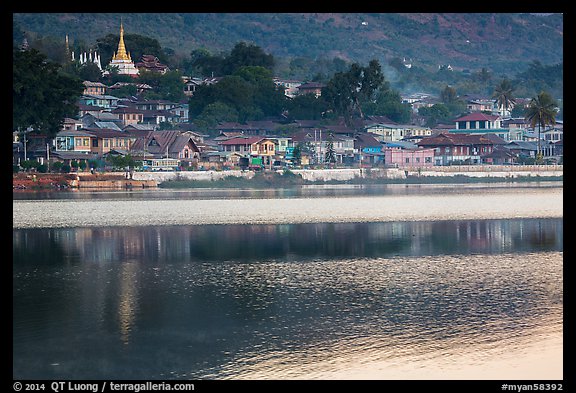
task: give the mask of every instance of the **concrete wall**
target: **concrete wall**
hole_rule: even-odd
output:
[[[473,177],[502,177],[506,178],[528,176],[532,177],[545,176],[563,176],[563,165],[555,165],[538,166],[534,165],[521,166],[498,165],[483,165],[481,166],[452,166],[425,168],[382,168],[368,169],[348,168],[344,169],[292,170],[293,173],[301,175],[305,180],[314,181],[347,181],[358,177],[378,179],[404,179],[407,175],[414,176],[454,176],[461,175]],[[153,180],[159,183],[170,180],[218,180],[230,176],[242,177],[250,179],[256,174],[252,171],[231,170],[227,171],[192,171],[170,172],[134,172],[133,180]]]

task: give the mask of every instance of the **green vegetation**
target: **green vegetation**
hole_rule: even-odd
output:
[[[543,156],[541,150],[541,139],[540,134],[542,129],[545,129],[547,125],[555,124],[555,118],[557,114],[558,104],[547,92],[542,92],[531,100],[526,112],[526,119],[530,122],[530,126],[534,129],[538,125],[538,138],[537,159],[537,163],[541,163]]]
[[[77,100],[83,92],[83,85],[80,79],[70,77],[61,73],[59,64],[48,61],[45,55],[34,49],[23,51],[14,48],[13,55],[13,129],[24,133],[30,126],[37,133],[41,133],[53,137],[60,131],[65,117],[74,117],[78,114]]]

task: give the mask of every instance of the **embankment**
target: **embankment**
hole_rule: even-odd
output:
[[[295,169],[290,171],[258,172],[237,170],[219,171],[142,172],[133,172],[133,179],[127,179],[124,172],[97,174],[86,173],[72,174],[38,174],[19,173],[13,175],[13,190],[64,189],[120,189],[153,188],[159,185],[166,187],[247,187],[290,186],[302,184],[327,183],[373,183],[459,181],[511,181],[534,180],[563,180],[563,165],[534,165],[520,166],[498,165],[486,166],[455,166],[420,168],[369,168],[315,169]]]

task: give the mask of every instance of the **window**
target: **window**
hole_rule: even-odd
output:
[[[80,138],[76,138],[75,141],[75,145],[77,146],[81,146],[82,144],[82,139]]]
[[[432,158],[430,157],[425,157],[425,163],[430,163],[432,162]]]
[[[416,157],[416,163],[420,163],[420,157]]]
[[[97,148],[98,146],[98,139],[94,138],[96,139],[92,139],[92,147]]]
[[[405,158],[405,163],[410,163],[410,158],[408,157]]]
[[[83,146],[89,146],[89,138],[83,138]]]
[[[103,142],[103,147],[109,147],[109,143],[108,139],[104,139]]]

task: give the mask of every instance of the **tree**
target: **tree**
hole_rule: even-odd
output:
[[[292,160],[294,164],[298,166],[301,164],[302,152],[301,148],[298,144],[295,148],[294,146],[293,154],[293,158]]]
[[[330,134],[327,141],[326,148],[325,158],[324,162],[328,164],[332,164],[336,162],[335,149],[334,151],[333,140],[333,136],[334,135]]]
[[[498,107],[502,112],[502,114],[511,110],[516,104],[516,100],[513,95],[514,88],[511,83],[508,79],[503,79],[495,88],[492,98],[495,99]]]
[[[298,95],[291,100],[287,102],[288,108],[288,118],[291,120],[299,119],[306,120],[322,120],[322,115],[328,108],[326,101],[321,96],[317,97],[313,94],[304,94],[302,95]]]
[[[238,122],[238,113],[236,109],[219,101],[213,103],[206,106],[200,115],[199,115],[194,119],[194,123],[198,128],[209,130],[207,131],[215,130],[218,124],[224,122]]]
[[[547,125],[555,124],[555,118],[557,113],[558,105],[549,93],[545,92],[542,92],[532,99],[526,111],[525,119],[529,121],[532,128],[538,125],[538,137],[537,158],[537,162],[541,163],[542,159],[541,146],[541,128],[545,129]]]
[[[440,94],[440,98],[443,103],[448,104],[454,103],[457,99],[458,97],[456,91],[453,87],[446,85],[444,89],[442,90]]]
[[[450,117],[450,112],[446,104],[440,103],[432,105],[431,107],[422,107],[418,109],[418,114],[427,118],[426,126],[431,127],[436,125],[441,122],[447,121]]]
[[[412,113],[411,104],[402,102],[402,98],[398,92],[394,90],[381,88],[377,93],[374,100],[367,103],[364,107],[364,113],[374,116],[378,116],[383,115],[398,123],[409,123]]]
[[[179,71],[168,71],[164,74],[151,71],[142,71],[139,76],[139,83],[144,83],[150,85],[153,89],[142,96],[147,99],[161,99],[174,102],[178,102],[185,98],[184,89],[184,84]]]
[[[327,84],[322,91],[322,95],[331,108],[338,114],[343,116],[346,124],[350,126],[354,115],[358,114],[360,118],[365,118],[362,109],[362,105],[372,100],[376,91],[383,85],[384,79],[379,62],[372,59],[367,67],[363,67],[356,63],[352,64],[347,72],[338,72],[334,76]]]
[[[78,110],[77,102],[84,89],[82,80],[65,75],[60,72],[61,65],[46,60],[46,56],[34,49],[26,51],[15,50],[13,56],[13,126],[15,130],[23,131],[31,127],[35,133],[42,133],[51,138],[62,129],[64,118],[77,116]]]
[[[235,45],[230,54],[224,60],[223,69],[224,75],[230,75],[236,72],[240,68],[246,66],[257,66],[265,68],[272,71],[275,63],[273,55],[267,54],[258,46],[252,44],[248,44],[244,42],[240,42]]]

